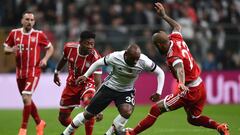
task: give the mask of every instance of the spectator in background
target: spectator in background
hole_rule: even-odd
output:
[[[49,59],[53,53],[53,47],[51,43],[46,36],[42,31],[34,30],[33,27],[35,23],[34,13],[27,11],[23,13],[21,23],[23,28],[14,29],[10,32],[4,44],[4,50],[7,55],[12,53],[16,55],[16,60],[17,64],[16,66],[17,82],[20,94],[21,94],[24,105],[22,123],[18,135],[27,135],[27,128],[28,122],[30,115],[32,116],[35,121],[36,125],[37,135],[44,135],[44,129],[46,125],[45,121],[41,120],[38,113],[37,108],[32,99],[32,94],[33,94],[38,83],[42,67],[46,67]],[[45,56],[40,60],[40,54],[41,48],[45,48],[46,52]]]
[[[202,70],[211,71],[215,71],[213,70],[217,69],[217,65],[215,56],[213,52],[210,51],[209,50],[205,56],[205,59],[203,59],[202,66]]]

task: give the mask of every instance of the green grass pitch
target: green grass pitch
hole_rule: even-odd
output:
[[[215,130],[192,126],[187,123],[185,113],[183,109],[179,109],[179,110],[167,113],[160,116],[155,124],[149,129],[142,133],[144,135],[216,135],[217,133]],[[231,135],[240,135],[240,105],[207,105],[203,113],[204,114],[220,122],[227,122],[230,127],[230,131]],[[16,135],[18,131],[20,125],[21,119],[21,110],[0,110],[0,135]],[[59,135],[65,128],[59,123],[57,119],[58,113],[58,109],[40,109],[39,112],[42,118],[47,122],[47,126],[45,130],[45,135]],[[104,118],[102,122],[96,123],[94,130],[94,135],[103,135],[110,125],[117,114],[117,109],[113,106],[104,109]],[[131,118],[130,118],[126,127],[132,127],[136,125],[140,119],[142,119],[148,112],[150,106],[139,106],[137,105]],[[35,135],[35,125],[31,117],[28,127],[28,135]],[[84,128],[80,127],[77,131],[76,135],[84,135]],[[74,116],[79,112],[83,109],[75,109],[72,116]]]

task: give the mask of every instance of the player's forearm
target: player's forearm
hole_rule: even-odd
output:
[[[88,77],[95,71],[100,67],[104,65],[105,65],[104,60],[104,58],[102,58],[96,61],[92,64],[84,75],[86,77]]]
[[[53,55],[54,49],[52,45],[51,44],[49,48],[47,48],[46,53],[43,59],[45,59],[47,62],[49,58]]]
[[[181,26],[178,22],[171,18],[167,15],[166,15],[162,17],[171,27],[173,30],[173,31],[177,31],[180,32],[181,28]]]
[[[101,85],[101,75],[103,74],[94,74],[95,88],[97,91]]]
[[[4,53],[8,55],[9,54],[13,53],[14,51],[14,49],[8,46],[5,46],[4,49]]]
[[[157,66],[155,70],[154,69],[154,73],[158,74],[157,75],[157,79],[158,83],[156,94],[157,92],[160,96],[162,93],[162,92],[164,84],[165,79],[165,75],[163,71],[160,67]]]
[[[65,65],[67,61],[65,57],[63,56],[57,65],[55,73],[56,72],[62,71],[61,70]]]
[[[183,63],[179,63],[174,66],[175,74],[179,83],[181,83],[185,84],[185,73]]]

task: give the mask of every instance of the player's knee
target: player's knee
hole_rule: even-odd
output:
[[[70,115],[68,115],[65,113],[59,113],[58,119],[60,123],[64,126],[68,126],[70,123],[72,121],[68,119],[70,119]]]
[[[188,118],[187,116],[187,121],[192,125],[196,126],[200,126],[197,121],[198,121],[197,118],[192,118],[190,115]]]
[[[124,107],[119,110],[119,111],[122,117],[127,118],[125,119],[129,119],[129,118],[131,115],[133,111],[133,108],[131,107]]]
[[[121,115],[123,117],[127,119],[129,119],[130,115],[131,117],[132,111],[133,110],[126,110],[122,112]]]
[[[87,95],[86,93],[82,99],[84,107],[85,106],[89,105],[89,104],[91,100],[94,95],[93,93],[87,93]]]
[[[59,116],[58,119],[60,123],[64,126],[68,126],[70,124],[67,123],[67,119],[64,117]]]
[[[22,98],[24,105],[30,105],[31,103],[31,96],[29,95],[22,95]]]
[[[156,104],[152,105],[152,106],[150,110],[150,114],[156,117],[158,117],[161,113],[161,111],[158,105],[159,104]]]

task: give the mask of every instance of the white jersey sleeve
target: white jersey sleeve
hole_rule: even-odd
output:
[[[153,72],[155,70],[156,66],[156,64],[150,59],[145,55],[143,54],[141,54],[140,59],[139,58],[140,63],[144,70]]]

